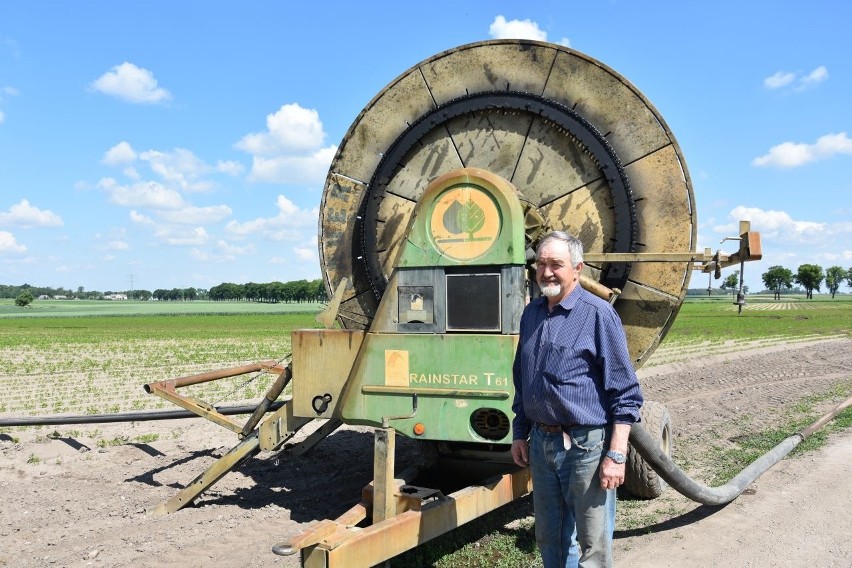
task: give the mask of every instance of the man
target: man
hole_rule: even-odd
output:
[[[618,316],[609,303],[584,290],[578,283],[584,262],[582,244],[574,236],[558,231],[546,235],[539,244],[536,256],[536,279],[543,295],[525,307],[520,324],[520,337],[513,370],[515,387],[512,456],[517,465],[531,467],[537,542],[546,568],[577,566],[577,543],[580,548],[579,566],[611,566],[616,490],[624,481],[628,439],[631,425],[638,420],[643,398],[628,352],[625,335]]]

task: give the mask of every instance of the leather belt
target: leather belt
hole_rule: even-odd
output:
[[[563,432],[564,429],[568,429],[574,427],[574,424],[570,425],[563,426],[559,425],[550,425],[542,423],[535,423],[539,428],[545,432],[550,433],[558,433]]]

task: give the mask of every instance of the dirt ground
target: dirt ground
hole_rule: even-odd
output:
[[[218,482],[192,506],[167,516],[151,516],[146,511],[176,493],[237,442],[235,435],[202,419],[142,423],[48,427],[15,431],[0,435],[0,567],[95,566],[298,566],[298,558],[273,556],[270,547],[318,520],[336,517],[357,502],[361,488],[372,479],[372,435],[368,429],[343,428],[298,459],[264,452]],[[670,491],[643,510],[646,520],[627,528],[620,518],[616,533],[616,565],[637,567],[776,566],[852,567],[852,431],[834,435],[820,451],[786,459],[759,479],[741,497],[725,507],[702,507]],[[848,338],[778,345],[646,367],[639,373],[646,398],[666,404],[675,429],[675,455],[698,480],[710,465],[706,447],[779,422],[794,402],[811,393],[823,393],[837,382],[852,379],[852,342]],[[398,438],[398,469],[418,460],[416,445]],[[131,442],[113,446],[104,442],[123,437]]]

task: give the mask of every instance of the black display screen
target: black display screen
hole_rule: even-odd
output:
[[[447,303],[447,330],[464,331],[501,331],[500,273],[493,274],[446,274]]]

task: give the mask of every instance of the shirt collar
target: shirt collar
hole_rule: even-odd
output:
[[[581,285],[577,281],[577,284],[568,296],[567,296],[556,305],[563,309],[569,311],[575,307],[578,300],[582,294]],[[548,309],[547,297],[541,295],[540,299],[542,303],[542,308],[546,310]]]

